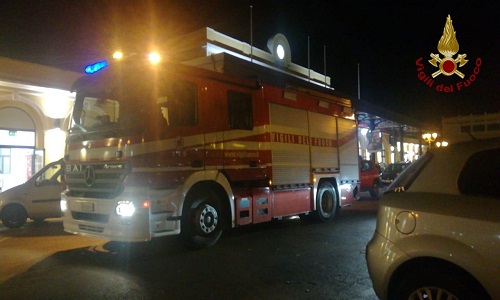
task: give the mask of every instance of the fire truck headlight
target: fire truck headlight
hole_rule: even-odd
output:
[[[149,62],[153,65],[157,65],[160,62],[161,58],[160,54],[156,52],[153,52],[149,54],[148,57]]]
[[[66,212],[68,208],[67,205],[67,201],[66,199],[62,199],[61,198],[60,203],[61,212]]]
[[[119,216],[128,217],[132,216],[133,215],[135,211],[135,207],[132,201],[119,201],[117,206],[116,208],[116,212]]]

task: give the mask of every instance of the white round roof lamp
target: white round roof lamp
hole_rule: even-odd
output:
[[[274,59],[274,63],[280,66],[284,67],[288,67],[291,62],[291,55],[290,46],[286,38],[283,34],[276,34],[268,40],[267,46],[271,53]]]
[[[285,52],[284,47],[280,44],[279,44],[276,49],[276,53],[277,55],[280,60],[283,60],[285,56]]]

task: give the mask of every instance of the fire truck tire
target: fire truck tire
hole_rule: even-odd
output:
[[[223,216],[221,209],[221,202],[216,193],[212,192],[198,193],[189,198],[183,213],[183,218],[181,222],[181,237],[183,238],[185,246],[190,249],[199,249],[209,247],[215,244],[222,234]]]
[[[27,220],[27,215],[26,210],[22,206],[15,204],[10,204],[12,205],[8,205],[2,210],[1,215],[2,222],[5,227],[10,228],[18,228],[25,224]]]
[[[321,183],[318,189],[316,200],[316,215],[318,220],[322,222],[327,222],[331,221],[334,217],[336,213],[338,202],[337,195],[334,187],[331,183],[326,181],[326,182]]]

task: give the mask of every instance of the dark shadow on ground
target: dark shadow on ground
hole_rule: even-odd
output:
[[[9,229],[3,226],[3,223],[0,227],[0,236],[11,237],[24,237],[47,236],[54,236],[69,235],[69,233],[64,232],[61,218],[56,218],[52,219],[48,219],[43,221],[34,221],[30,220],[23,225],[22,227],[18,228]]]
[[[110,242],[100,246],[92,246],[59,252],[34,265],[25,272],[10,279],[0,286],[0,299],[207,299],[338,299],[346,297],[352,299],[374,299],[364,259],[364,248],[373,233],[378,200],[362,200],[351,207],[341,209],[333,221],[327,224],[304,222],[297,218],[284,218],[283,220],[234,229],[226,232],[218,243],[211,248],[197,251],[186,251],[177,237],[159,238],[147,243],[126,243]]]

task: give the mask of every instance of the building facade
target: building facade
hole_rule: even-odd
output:
[[[442,121],[443,138],[450,143],[454,143],[471,140],[472,139],[482,139],[500,137],[500,112],[488,114],[476,115],[459,116],[447,118],[443,118]]]
[[[83,74],[71,72],[36,64],[0,57],[0,190],[4,190],[22,183],[47,164],[63,157],[65,138],[65,130],[74,101],[74,97],[69,91],[73,82]]]

